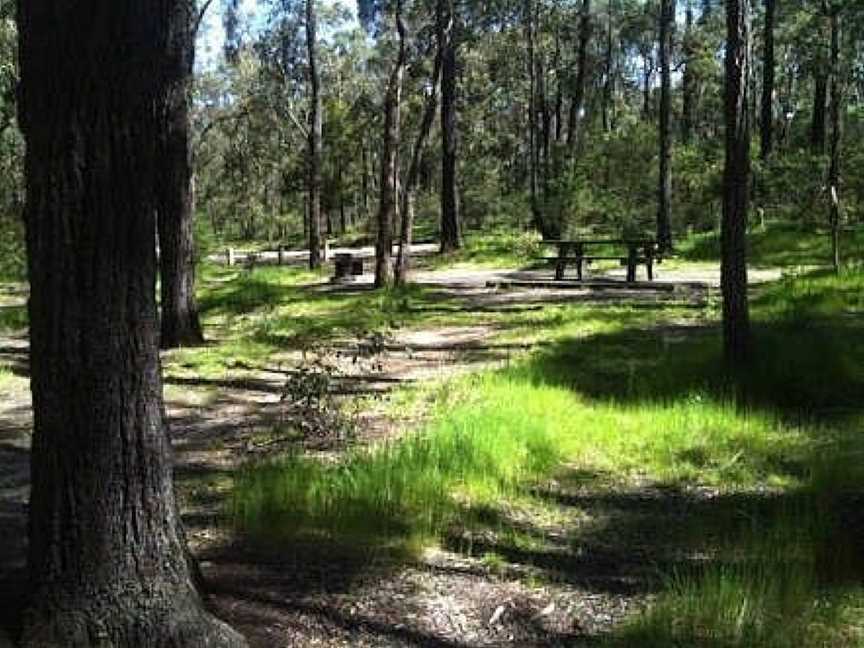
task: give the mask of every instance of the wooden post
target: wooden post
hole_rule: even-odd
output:
[[[285,246],[280,244],[278,247],[278,259],[277,263],[280,267],[284,264],[285,258]]]
[[[330,239],[325,238],[324,241],[323,246],[322,261],[327,261],[330,256]]]
[[[231,267],[235,265],[235,254],[234,249],[229,247],[226,251],[226,261],[228,266]]]

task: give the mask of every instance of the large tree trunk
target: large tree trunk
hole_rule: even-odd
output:
[[[189,107],[194,58],[194,41],[197,22],[193,2],[181,4],[186,11],[181,27],[172,34],[169,46],[172,83],[166,113],[166,129],[160,141],[162,148],[161,177],[158,186],[157,200],[160,274],[161,318],[161,346],[166,349],[203,344],[204,340],[195,292],[194,190],[189,128]]]
[[[771,154],[773,147],[774,109],[773,111],[775,71],[774,36],[775,0],[765,0],[763,76],[761,111],[761,158],[767,161]]]
[[[423,116],[414,146],[406,181],[403,188],[400,213],[401,221],[398,255],[395,270],[395,285],[403,285],[407,283],[409,273],[415,209],[415,196],[420,177],[423,154],[431,132],[438,105],[439,86],[442,66],[442,44],[439,31],[439,41],[434,62],[430,88],[426,100]],[[444,19],[444,0],[439,0],[436,12],[439,25]]]
[[[395,10],[395,20],[399,44],[397,58],[389,78],[384,107],[385,116],[383,145],[382,149],[380,198],[377,223],[375,286],[379,288],[389,286],[393,283],[392,252],[393,224],[397,216],[397,194],[399,185],[398,172],[398,147],[400,134],[401,106],[401,97],[406,55],[406,30],[402,15],[403,7],[403,0],[397,0]]]
[[[317,21],[315,9],[315,0],[306,0],[306,31],[310,93],[310,108],[308,142],[308,164],[307,173],[309,208],[309,269],[318,269],[321,264],[321,189],[322,119],[322,102],[320,90],[320,78],[317,59]]]
[[[33,591],[22,640],[23,647],[55,648],[129,648],[240,647],[246,643],[236,632],[206,613],[196,588],[173,490],[169,443],[163,411],[155,285],[157,265],[154,246],[161,146],[175,70],[167,58],[173,34],[186,29],[187,7],[179,0],[158,4],[119,0],[97,2],[84,11],[77,4],[52,0],[19,0],[22,124],[26,139],[27,239],[30,296],[31,384],[34,413],[28,559]]]
[[[580,121],[584,118],[584,107],[585,91],[587,80],[588,48],[591,35],[591,20],[590,15],[591,7],[590,0],[582,0],[582,7],[580,19],[577,66],[577,72],[569,116],[567,144],[572,152],[577,142]]]
[[[750,11],[749,0],[726,0],[727,26],[727,45],[725,63],[725,108],[726,142],[721,243],[722,262],[721,268],[723,303],[724,356],[729,368],[738,369],[748,361],[751,349],[747,283],[746,235],[750,172],[750,143],[747,105],[748,77],[750,62]]]
[[[442,51],[442,86],[441,109],[442,141],[441,231],[441,252],[446,253],[461,248],[460,211],[458,188],[458,133],[456,99],[458,70],[457,65],[457,44],[455,40],[456,17],[453,0],[448,0],[446,8],[447,15],[439,35]]]
[[[671,97],[671,61],[672,31],[675,19],[675,0],[662,0],[659,33],[659,53],[661,72],[661,95],[659,129],[660,150],[659,161],[659,180],[656,236],[660,251],[672,249],[671,214],[672,184],[671,172],[672,160]]]

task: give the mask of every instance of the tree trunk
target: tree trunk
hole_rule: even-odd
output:
[[[535,17],[534,0],[525,0],[523,10],[524,14],[523,19],[526,33],[527,55],[527,68],[529,79],[528,115],[529,119],[529,186],[533,225],[542,233],[544,237],[548,237],[538,199],[538,177],[539,157],[537,153],[538,149],[538,133],[536,97],[537,91],[535,60]]]
[[[398,165],[398,148],[400,133],[401,96],[406,56],[406,30],[402,15],[403,5],[402,0],[397,0],[395,10],[395,21],[398,34],[399,46],[396,62],[389,78],[384,107],[385,117],[381,165],[381,176],[380,197],[377,224],[375,287],[380,288],[390,286],[393,282],[393,270],[391,261],[392,249],[392,227],[397,215]]]
[[[612,0],[609,0],[607,9],[608,13],[608,20],[606,38],[605,65],[605,70],[602,100],[602,117],[603,131],[609,133],[612,129],[612,123],[610,111],[614,93],[614,74],[615,70],[614,63],[613,34],[613,13],[614,9]]]
[[[426,98],[424,112],[413,150],[407,178],[403,188],[401,210],[400,208],[401,223],[398,255],[395,270],[395,285],[406,285],[410,269],[410,259],[413,234],[416,189],[419,182],[423,155],[431,131],[438,105],[439,85],[441,76],[442,58],[442,44],[439,31],[439,41],[433,68],[429,93]],[[436,12],[439,26],[444,19],[444,0],[439,0]]]
[[[441,25],[442,29],[439,34],[442,51],[441,84],[442,88],[441,107],[442,142],[441,232],[441,253],[451,252],[461,247],[460,216],[457,175],[458,171],[458,159],[457,155],[458,133],[456,100],[458,71],[457,64],[457,45],[455,40],[456,18],[453,0],[448,0],[446,6],[447,17]]]
[[[763,76],[761,111],[761,156],[762,160],[768,160],[773,150],[773,140],[774,112],[773,107],[775,72],[774,33],[775,7],[775,0],[765,0]]]
[[[750,13],[749,0],[726,0],[727,28],[727,47],[725,61],[725,106],[726,142],[721,243],[722,262],[721,267],[723,302],[724,356],[729,367],[735,369],[742,367],[749,360],[751,349],[747,284],[746,236],[750,172],[750,146],[747,104],[748,78],[750,62]]]
[[[321,181],[322,127],[322,102],[320,90],[320,78],[317,59],[317,18],[315,8],[315,0],[306,0],[306,33],[308,60],[308,70],[310,89],[310,108],[308,140],[308,163],[307,174],[309,205],[309,269],[318,269],[321,265]]]
[[[162,146],[161,176],[157,189],[157,200],[160,274],[161,330],[160,343],[164,349],[199,345],[204,342],[195,292],[194,187],[189,130],[189,111],[191,86],[194,63],[194,44],[196,17],[193,3],[185,3],[186,13],[182,25],[172,36],[169,46],[172,83],[168,100],[165,132],[160,142]]]
[[[823,71],[819,70],[814,73],[814,91],[813,108],[811,128],[811,149],[813,153],[818,154],[824,153],[826,136],[826,120],[828,89],[828,75]]]
[[[33,591],[21,642],[25,648],[241,647],[246,641],[206,612],[196,588],[173,490],[169,442],[163,412],[155,286],[157,265],[154,246],[162,148],[176,69],[169,59],[174,35],[187,29],[188,7],[178,0],[158,4],[118,0],[98,4],[98,11],[82,11],[78,4],[39,0],[19,0],[22,124],[27,144],[27,247],[31,294],[29,303],[34,427],[32,444],[28,563]]]
[[[832,232],[832,261],[835,271],[839,271],[840,267],[839,233],[840,229],[840,173],[843,96],[840,63],[840,11],[837,7],[831,11],[831,49],[830,114],[831,129],[830,148],[830,160],[828,174],[828,180],[830,199],[829,220]]]
[[[584,100],[587,77],[588,48],[591,35],[591,22],[590,15],[591,7],[590,0],[582,0],[582,7],[580,19],[577,66],[578,66],[569,117],[567,142],[572,154],[576,145],[580,121],[584,118]]]
[[[684,58],[685,58],[682,82],[682,104],[681,129],[682,143],[686,145],[690,144],[694,129],[695,103],[695,96],[696,92],[693,60],[696,55],[696,49],[694,41],[693,24],[694,20],[692,0],[686,0],[685,11]]]
[[[662,0],[660,22],[659,54],[661,71],[661,96],[659,130],[660,149],[659,162],[659,194],[656,237],[660,250],[664,251],[672,249],[671,214],[672,184],[671,174],[672,152],[671,110],[671,63],[672,31],[675,19],[675,0]]]

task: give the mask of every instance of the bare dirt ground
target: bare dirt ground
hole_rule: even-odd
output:
[[[530,512],[515,512],[540,548],[520,550],[498,543],[495,537],[467,537],[454,529],[453,537],[412,564],[393,564],[378,554],[344,557],[303,545],[265,554],[246,545],[224,524],[224,505],[229,474],[262,445],[262,436],[279,422],[281,389],[287,375],[277,367],[263,367],[234,381],[230,375],[218,383],[166,379],[166,396],[176,454],[176,472],[190,543],[201,562],[215,610],[248,636],[253,646],[263,648],[297,646],[426,646],[443,647],[595,645],[610,628],[647,603],[658,586],[656,564],[671,558],[661,533],[650,538],[609,533],[617,523],[660,518],[673,525],[709,502],[645,489],[630,493],[603,493],[581,486],[550,486],[549,497],[558,512],[554,521],[531,519]],[[27,340],[21,335],[0,338],[0,363],[12,368],[14,376],[3,384],[0,405],[0,626],[16,632],[26,544],[29,444],[32,419],[27,372]],[[338,385],[346,393],[383,393],[405,383],[431,380],[506,362],[521,349],[489,342],[493,330],[481,325],[405,330],[386,340],[380,367],[368,375],[346,373]],[[498,291],[486,288],[486,281],[521,273],[498,271],[445,271],[421,273],[418,279],[466,298],[466,308],[504,310],[552,302],[663,299],[652,291],[532,290]],[[369,443],[412,425],[384,419],[373,409],[363,413],[357,442]],[[663,281],[714,281],[709,275],[665,277]],[[583,529],[578,545],[572,542],[572,529]],[[346,350],[358,341],[345,340]]]

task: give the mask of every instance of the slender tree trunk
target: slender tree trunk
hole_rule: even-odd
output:
[[[384,108],[385,118],[381,165],[380,197],[377,224],[375,287],[380,288],[393,285],[393,270],[391,261],[392,249],[392,228],[397,215],[398,169],[398,146],[400,134],[401,104],[401,97],[406,56],[406,30],[402,14],[404,1],[396,0],[395,21],[399,43],[398,54],[388,82]]]
[[[691,143],[694,127],[695,101],[695,90],[694,59],[696,55],[696,49],[694,45],[693,20],[693,0],[685,0],[685,19],[684,52],[685,61],[682,82],[682,104],[681,129],[682,143],[686,145]]]
[[[813,108],[811,128],[811,150],[817,154],[824,154],[826,137],[826,120],[828,89],[828,75],[821,71],[815,72],[814,83],[814,89]]]
[[[411,244],[412,244],[415,208],[415,196],[420,177],[423,156],[432,128],[438,105],[439,85],[441,76],[442,58],[443,53],[439,29],[439,39],[429,91],[426,100],[423,116],[414,146],[407,178],[403,188],[401,210],[400,208],[401,223],[398,255],[395,270],[395,285],[403,285],[407,283],[410,270]],[[439,25],[444,19],[444,0],[439,0],[436,12]]]
[[[612,129],[612,121],[610,113],[614,90],[614,73],[615,75],[613,40],[613,23],[614,9],[612,0],[608,0],[608,20],[606,38],[605,67],[604,81],[602,97],[602,117],[603,131],[609,133]]]
[[[309,269],[318,269],[321,265],[321,181],[322,129],[322,102],[320,90],[320,77],[317,58],[317,18],[315,8],[315,0],[306,0],[306,33],[308,60],[308,71],[310,94],[310,108],[308,140],[308,164],[307,171],[309,215]]]
[[[176,70],[170,59],[172,37],[188,28],[188,5],[178,0],[157,4],[118,0],[99,4],[99,11],[83,11],[78,4],[39,0],[18,1],[21,75],[21,122],[26,139],[27,243],[31,293],[29,305],[34,426],[32,445],[28,560],[33,592],[22,638],[24,648],[131,648],[238,647],[247,645],[237,633],[207,613],[196,588],[173,489],[169,442],[163,410],[155,287],[157,264],[154,247],[162,149]]]
[[[456,20],[454,0],[448,0],[446,5],[447,17],[440,36],[442,52],[441,85],[442,89],[441,106],[442,146],[441,229],[441,252],[446,253],[461,248],[460,215],[460,208],[458,192],[458,159],[457,155],[458,133],[456,100],[457,88],[457,45],[455,39]]]
[[[671,214],[672,184],[672,140],[671,117],[671,59],[672,33],[675,17],[675,0],[662,0],[661,5],[659,51],[661,74],[661,98],[659,128],[660,156],[657,225],[656,236],[660,251],[672,249]]]
[[[536,99],[537,90],[535,60],[535,37],[536,33],[534,0],[525,0],[523,9],[524,13],[523,21],[525,26],[527,49],[527,64],[529,80],[529,99],[528,103],[529,123],[529,185],[533,224],[535,228],[542,232],[544,237],[548,237],[540,207],[538,196],[538,169],[539,165],[538,144],[537,106]]]
[[[369,163],[365,139],[361,141],[361,164],[362,168],[361,175],[361,201],[364,218],[369,215]]]
[[[840,11],[837,7],[831,11],[831,55],[830,108],[831,135],[830,142],[830,159],[828,175],[830,206],[829,220],[832,232],[832,259],[835,272],[840,270],[840,247],[839,243],[840,221],[840,168],[841,152],[843,96],[840,63]]]
[[[774,35],[775,7],[775,0],[764,0],[765,4],[763,73],[762,101],[761,106],[761,156],[762,160],[768,160],[773,150],[774,140],[773,134],[774,122],[774,112],[773,108],[774,96],[775,68]]]
[[[560,33],[556,31],[555,38],[555,51],[553,68],[555,75],[554,127],[554,140],[556,145],[560,143],[563,135],[563,108],[564,98],[561,65],[561,52]]]
[[[165,133],[160,141],[162,148],[161,178],[158,187],[157,200],[160,274],[161,318],[161,347],[168,348],[199,345],[204,342],[195,292],[194,190],[192,156],[189,133],[189,108],[194,56],[196,16],[193,3],[185,3],[187,11],[182,28],[172,34],[169,48],[172,72],[172,83],[166,115]]]
[[[567,142],[572,154],[577,142],[579,125],[584,116],[584,102],[587,79],[588,51],[591,35],[591,0],[582,0],[582,7],[580,19],[577,67],[577,75],[570,108]]]
[[[725,160],[722,231],[721,235],[722,255],[721,269],[723,300],[724,355],[729,368],[741,368],[749,360],[751,349],[747,279],[746,235],[750,172],[750,139],[747,104],[748,78],[750,63],[750,0],[726,0],[727,32],[727,46],[725,62],[725,85],[726,156]]]
[[[649,53],[642,53],[642,95],[643,97],[642,116],[645,121],[651,121],[653,113],[652,105],[651,84],[654,72],[653,62]]]

